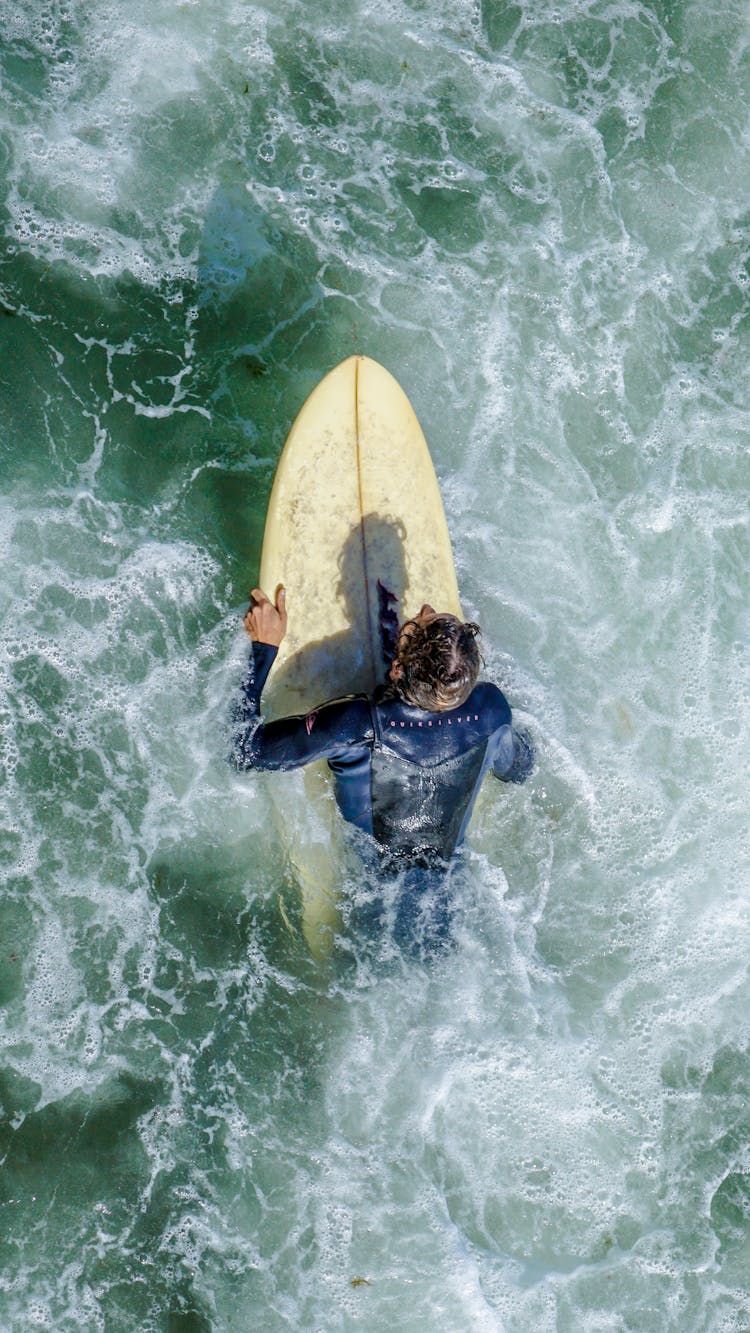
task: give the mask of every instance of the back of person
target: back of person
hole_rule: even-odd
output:
[[[378,843],[399,855],[413,858],[438,857],[446,862],[462,839],[481,781],[498,757],[512,751],[511,714],[503,695],[493,685],[476,685],[466,702],[454,709],[434,714],[411,706],[398,699],[373,704],[376,738],[371,764],[373,835]]]

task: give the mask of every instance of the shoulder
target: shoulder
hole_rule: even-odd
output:
[[[357,695],[330,700],[309,712],[304,719],[306,728],[309,736],[314,730],[339,731],[343,740],[365,739],[372,736],[373,727],[370,702],[366,695]]]
[[[511,723],[511,711],[510,706],[503,692],[493,682],[480,682],[473,690],[464,707],[471,710],[487,724],[488,730],[493,731],[500,727]]]
[[[371,702],[366,694],[343,696],[331,699],[317,707],[316,712],[328,711],[355,717],[369,717],[371,712]]]

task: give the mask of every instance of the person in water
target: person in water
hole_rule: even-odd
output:
[[[412,865],[434,867],[446,865],[463,839],[483,777],[490,771],[504,782],[523,783],[533,769],[534,755],[530,737],[513,727],[510,705],[499,688],[490,682],[477,683],[481,663],[478,626],[424,604],[416,616],[399,627],[387,680],[371,697],[361,695],[330,701],[305,716],[291,716],[264,723],[260,711],[262,691],[287,627],[286,594],[281,588],[275,606],[261,589],[254,589],[244,625],[252,641],[252,653],[235,714],[231,760],[238,770],[291,770],[324,758],[334,774],[336,800],[344,818],[374,839],[379,851]]]

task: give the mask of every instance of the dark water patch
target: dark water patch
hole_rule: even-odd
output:
[[[11,1066],[4,1066],[0,1071],[0,1103],[4,1119],[9,1122],[19,1120],[35,1110],[41,1095],[41,1085],[21,1074]]]
[[[518,31],[523,19],[523,8],[517,5],[504,3],[498,5],[497,0],[481,0],[481,14],[482,24],[488,44],[493,51],[499,51],[509,44]]]
[[[106,598],[100,595],[83,595],[79,589],[75,592],[59,584],[50,584],[42,590],[38,598],[37,607],[41,623],[47,632],[54,634],[55,629],[61,629],[71,620],[75,621],[83,630],[94,630],[105,622],[110,610],[110,605]]]
[[[242,964],[247,946],[247,906],[237,875],[231,876],[229,868],[217,853],[213,867],[207,854],[195,846],[190,856],[182,852],[168,859],[160,857],[150,867],[150,880],[154,897],[160,904],[160,928],[185,962],[196,968],[229,968]],[[248,867],[251,871],[255,856],[249,847],[250,857]]]
[[[0,1141],[3,1153],[2,1191],[6,1202],[17,1199],[21,1208],[15,1212],[13,1231],[17,1237],[21,1211],[27,1224],[58,1196],[72,1225],[101,1193],[103,1167],[108,1180],[107,1193],[113,1193],[121,1206],[134,1201],[147,1175],[147,1162],[137,1131],[138,1120],[159,1102],[164,1092],[159,1085],[122,1073],[104,1083],[92,1094],[77,1092],[41,1108],[27,1112],[18,1128],[0,1124]]]
[[[46,711],[50,709],[55,710],[63,703],[69,693],[70,687],[63,675],[48,659],[35,652],[13,662],[12,672],[14,679],[27,696]]]
[[[461,253],[471,248],[481,240],[484,233],[482,221],[477,205],[477,197],[470,191],[426,186],[416,191],[408,187],[402,189],[402,197],[422,229],[450,253]]]
[[[4,869],[4,891],[0,906],[0,1006],[11,1006],[23,993],[28,961],[32,953],[36,937],[35,913],[28,899],[29,891],[33,892],[33,883],[7,873],[7,867],[2,867],[2,860],[13,865],[21,849],[17,840],[11,835],[4,835],[0,844],[0,866]]]
[[[53,58],[50,53],[44,52],[30,40],[19,39],[0,46],[0,67],[2,71],[2,84],[8,95],[6,106],[12,107],[15,116],[21,118],[19,109],[32,100],[43,100],[49,91],[49,81]]]
[[[212,1333],[212,1325],[208,1315],[191,1305],[189,1297],[181,1299],[181,1305],[177,1308],[173,1308],[168,1314],[166,1324],[166,1333]]]
[[[750,1238],[750,1179],[745,1172],[730,1172],[722,1181],[711,1200],[710,1210],[711,1222],[724,1252],[734,1250],[743,1251]]]

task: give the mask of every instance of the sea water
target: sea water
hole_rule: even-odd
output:
[[[312,0],[96,0],[6,0],[2,10],[0,148],[1,783],[0,1327],[4,1333],[249,1333],[287,1330],[734,1333],[750,1328],[749,504],[750,22],[741,0]],[[341,863],[343,923],[331,957],[312,958],[300,930],[299,896],[271,812],[282,782],[233,776],[225,761],[227,708],[248,650],[240,619],[255,578],[274,464],[298,407],[326,370],[355,351],[383,360],[411,396],[431,446],[447,509],[465,609],[483,625],[486,666],[536,740],[538,771],[524,789],[488,788],[458,873],[454,947],[429,956],[353,929],[359,879]]]

